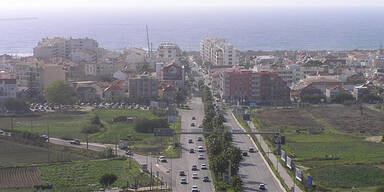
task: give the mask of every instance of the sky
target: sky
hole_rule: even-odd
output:
[[[369,7],[384,7],[384,0],[0,0],[0,9],[21,8],[72,8],[76,7],[80,8],[84,7],[93,8],[109,8],[148,7],[172,8],[173,7],[179,8],[180,7],[239,7],[313,7],[362,7],[360,6]]]

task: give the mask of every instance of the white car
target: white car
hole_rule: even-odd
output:
[[[192,175],[192,179],[198,179],[198,174],[197,173],[193,173]]]
[[[202,146],[198,146],[198,152],[204,152],[204,150]]]
[[[192,186],[192,188],[191,192],[199,192],[198,187],[196,186]]]
[[[202,170],[206,170],[207,168],[206,164],[201,164],[201,168]]]
[[[159,158],[159,162],[167,162],[167,161],[164,156],[160,156]]]

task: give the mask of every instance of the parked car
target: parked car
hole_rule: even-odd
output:
[[[204,152],[204,150],[202,146],[198,146],[198,152]]]
[[[196,119],[193,115],[192,120],[196,120]]]
[[[199,170],[197,169],[197,165],[192,165],[192,169],[190,170],[195,171]]]
[[[255,153],[255,152],[254,148],[249,148],[249,152],[251,153]]]
[[[204,160],[204,158],[203,154],[199,154],[198,159],[200,160]]]
[[[197,141],[202,141],[202,137],[198,137]]]
[[[185,176],[185,172],[182,170],[180,171],[179,172],[179,176]]]
[[[131,156],[133,156],[133,152],[129,150],[127,150],[125,154]]]
[[[202,170],[206,170],[207,168],[206,164],[201,164],[201,168]]]
[[[190,139],[189,138],[188,143],[193,143],[193,141],[194,140]]]
[[[195,127],[195,123],[191,123],[191,127]]]
[[[244,156],[248,156],[248,153],[247,152],[243,152],[242,155]]]
[[[75,139],[71,141],[70,140],[70,144],[76,145],[80,145],[80,141],[77,139]]]

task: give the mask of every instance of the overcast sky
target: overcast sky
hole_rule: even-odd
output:
[[[362,6],[369,7],[384,6],[384,0],[0,0],[0,9],[15,8],[32,8],[55,7],[108,7],[112,8],[139,7],[201,7],[232,7],[236,6],[241,7],[271,7],[269,6],[278,7],[330,7],[339,7]]]

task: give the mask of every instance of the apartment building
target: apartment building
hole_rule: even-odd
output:
[[[256,65],[253,69],[253,71],[258,72],[266,71],[273,72],[277,73],[280,78],[286,82],[288,86],[290,86],[294,83],[300,81],[304,76],[301,70],[299,65],[289,65],[283,66],[273,67],[270,65]]]
[[[160,44],[157,50],[157,61],[160,62],[169,62],[175,60],[179,57],[181,56],[181,50],[177,44],[169,42],[165,42]]]
[[[264,71],[260,72],[256,72],[239,67],[235,67],[226,69],[220,72],[219,79],[219,86],[218,90],[221,97],[226,102],[252,103],[261,104],[267,104],[265,105],[276,104],[281,105],[289,103],[290,99],[290,89],[283,80],[279,77],[277,73]]]
[[[2,104],[9,98],[16,98],[17,90],[18,92],[18,87],[16,81],[17,80],[13,78],[11,79],[0,79],[0,104]]]
[[[230,43],[226,42],[226,40],[217,38],[208,37],[200,41],[200,55],[203,61],[212,63],[214,65],[228,65],[232,66],[239,65],[240,61],[240,55],[239,51],[234,48]]]
[[[144,74],[138,77],[128,79],[128,87],[129,97],[138,98],[140,97],[145,98],[154,98],[158,96],[158,80],[148,75]]]
[[[33,50],[34,57],[41,59],[48,60],[57,57],[61,57],[67,59],[71,59],[74,53],[79,52],[86,50],[91,51],[96,53],[98,48],[98,44],[96,40],[86,38],[84,39],[74,39],[72,38],[68,39],[56,37],[52,39],[46,38],[45,38],[41,41],[38,44]]]

